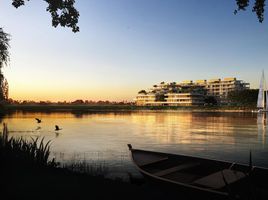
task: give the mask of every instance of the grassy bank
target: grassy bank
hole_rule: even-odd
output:
[[[252,106],[231,106],[227,105],[215,106],[182,106],[178,107],[172,106],[147,106],[125,105],[84,105],[86,104],[78,105],[60,105],[56,104],[46,105],[20,105],[13,104],[9,105],[2,106],[2,112],[26,111],[31,112],[31,111],[35,112],[37,111],[52,112],[56,111],[59,112],[69,111],[90,112],[102,112],[125,111],[181,111],[210,112],[250,112],[256,108]]]
[[[0,134],[0,188],[2,199],[58,199],[143,199],[157,199],[172,198],[173,193],[168,192],[162,189],[156,189],[156,187],[134,179],[129,182],[124,182],[121,180],[113,180],[105,178],[102,173],[104,169],[100,167],[94,169],[86,164],[73,164],[63,167],[59,167],[60,165],[52,158],[50,158],[50,153],[49,142],[44,144],[44,140],[40,138],[29,140],[22,138],[15,138],[9,137],[7,128],[6,125]],[[180,200],[182,198],[180,193]]]

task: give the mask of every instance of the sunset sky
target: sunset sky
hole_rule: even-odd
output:
[[[4,69],[4,73],[9,82],[11,98],[23,100],[47,100],[56,101],[82,99],[87,100],[132,100],[139,90],[149,88],[154,84],[164,81],[176,81],[232,77],[236,77],[250,83],[252,88],[257,88],[262,69],[266,70],[266,77],[268,77],[268,36],[268,15],[261,25],[249,7],[247,12],[240,12],[236,15],[232,14],[236,7],[235,0],[130,0],[77,0],[75,5],[80,13],[79,24],[80,32],[74,33],[68,28],[52,28],[50,13],[45,11],[47,4],[41,0],[32,0],[17,10],[11,4],[12,0],[1,0],[0,5],[0,26],[12,36],[10,53],[11,57],[10,65]]]

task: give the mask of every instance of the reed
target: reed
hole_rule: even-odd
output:
[[[83,173],[94,176],[100,176],[105,177],[108,173],[108,168],[106,164],[104,163],[89,163],[84,160],[85,161],[75,161],[70,163],[66,163],[62,165],[62,167],[71,171],[80,172],[78,173]]]
[[[50,151],[50,143],[52,141],[44,142],[44,137],[40,139],[39,137],[28,140],[22,137],[19,138],[9,137],[9,134],[8,129],[6,124],[3,125],[3,131],[1,135],[0,133],[0,147],[1,157],[7,161],[20,161],[20,164],[27,164],[43,166],[50,167],[56,167],[58,164],[53,157],[53,159],[49,159]]]

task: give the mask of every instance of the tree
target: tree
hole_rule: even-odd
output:
[[[233,91],[228,93],[228,100],[232,103],[241,106],[252,106],[256,107],[258,94],[258,89],[247,89],[249,90]]]
[[[140,94],[146,94],[148,93],[144,90],[141,90],[137,93]]]
[[[156,94],[156,101],[166,101],[165,98],[165,94],[161,93],[157,93],[159,94]]]
[[[7,65],[10,59],[9,49],[10,47],[9,43],[10,39],[10,35],[4,32],[2,28],[0,28],[0,102],[8,99],[8,85],[7,81],[4,77],[3,73],[2,72],[2,68]]]
[[[79,13],[74,6],[75,0],[43,0],[48,3],[48,7],[45,9],[51,14],[52,22],[52,26],[57,27],[59,24],[63,27],[71,27],[73,32],[77,32],[79,31],[79,27],[77,26],[79,15]],[[12,0],[12,4],[15,8],[19,8],[20,6],[25,5],[25,2],[30,0]]]
[[[9,43],[10,39],[10,35],[4,32],[2,28],[0,28],[0,74],[2,74],[1,69],[6,65],[7,65],[10,59],[9,49],[10,47]]]
[[[1,78],[0,85],[0,103],[4,101],[7,101],[8,99],[8,95],[9,89],[7,80],[4,78],[3,74],[0,74],[0,80]]]
[[[204,99],[205,104],[210,105],[217,105],[218,104],[217,99],[213,96],[206,96]]]
[[[252,12],[255,12],[260,23],[262,23],[264,19],[264,14],[265,8],[264,10],[265,4],[265,0],[255,0],[254,7],[253,5]],[[236,0],[237,5],[237,9],[234,12],[234,14],[238,14],[236,13],[241,10],[244,11],[248,8],[250,0]]]
[[[2,84],[2,89],[1,87],[3,95],[3,100],[7,101],[8,100],[9,88],[7,80],[4,78],[4,80]]]
[[[74,32],[78,32],[79,31],[79,27],[77,26],[79,15],[79,13],[74,6],[75,0],[43,0],[48,3],[48,8],[47,6],[46,10],[51,13],[52,21],[52,26],[57,27],[59,24],[64,27],[66,26],[72,28],[73,33]],[[255,12],[260,23],[262,23],[264,19],[265,4],[265,0],[251,0],[255,2],[251,12]],[[234,14],[238,14],[238,11],[245,11],[249,6],[250,0],[235,0],[237,5],[237,9],[235,9]],[[16,8],[21,7],[19,6],[25,5],[25,2],[31,0],[12,0],[12,5]]]

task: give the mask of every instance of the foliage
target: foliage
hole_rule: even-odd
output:
[[[264,14],[265,8],[264,10],[265,4],[265,0],[255,0],[254,7],[253,5],[252,12],[255,12],[260,23],[262,23],[264,19]],[[249,5],[250,0],[236,0],[237,5],[237,9],[234,12],[234,14],[238,14],[236,13],[241,10],[243,11],[247,10],[246,9]]]
[[[156,101],[167,101],[165,99],[165,95],[161,93],[160,95],[160,93],[156,95]]]
[[[140,94],[146,94],[148,93],[144,90],[141,90],[137,93]]]
[[[179,92],[182,93],[191,93],[204,94],[204,95],[208,92],[203,88],[205,87],[200,86],[202,87],[196,86],[190,86],[190,87],[188,86],[184,86],[180,88]]]
[[[84,173],[94,176],[104,176],[108,174],[108,168],[106,164],[104,163],[92,163],[90,164],[85,160],[81,161],[76,161],[69,163],[63,164],[62,167],[71,171],[77,172]]]
[[[217,105],[218,104],[217,99],[213,96],[206,96],[204,100],[205,104],[210,105]]]
[[[66,26],[72,28],[73,33],[74,32],[78,32],[79,31],[79,27],[77,26],[79,15],[79,13],[74,6],[75,0],[45,0],[48,4],[47,11],[50,12],[52,19],[52,26],[57,27],[59,24],[64,27]],[[262,23],[264,19],[265,4],[265,0],[254,0],[254,5],[251,12],[255,12],[260,23]],[[251,0],[235,0],[237,5],[237,9],[234,12],[235,15],[239,11],[244,11],[248,8],[250,1]],[[19,6],[25,5],[25,2],[30,0],[12,0],[12,5],[16,8],[21,7]]]
[[[1,29],[0,27],[0,74],[2,74],[1,69],[3,67],[8,64],[8,63],[10,59],[9,49],[10,47],[9,43],[10,39],[10,35],[4,32],[2,27]]]
[[[0,101],[7,100],[8,98],[8,85],[7,81],[4,77],[3,73],[2,72],[2,68],[7,65],[10,59],[9,49],[10,47],[9,43],[10,39],[10,35],[4,32],[2,28],[0,28]]]
[[[245,106],[256,106],[258,94],[258,89],[247,89],[249,90],[233,91],[228,93],[228,100],[233,104]]]
[[[9,89],[7,80],[3,77],[2,78],[0,82],[0,102],[1,100],[8,101],[8,95]]]
[[[9,134],[6,123],[3,127],[3,132],[0,136],[0,156],[1,160],[9,161],[13,161],[20,162],[20,164],[25,165],[32,165],[32,164],[40,166],[56,167],[59,163],[56,163],[54,157],[51,161],[49,158],[50,152],[50,140],[46,143],[44,143],[44,138],[42,138],[40,142],[38,137],[35,139],[31,138],[31,140],[27,140],[21,137],[19,138],[9,137]]]
[[[51,14],[52,22],[52,26],[57,27],[59,24],[63,27],[71,27],[73,32],[77,32],[79,31],[79,27],[77,26],[79,15],[79,13],[74,6],[75,0],[43,0],[48,3],[48,7],[45,9]],[[25,5],[25,2],[30,0],[12,0],[12,5],[16,8],[21,7],[19,6]]]

